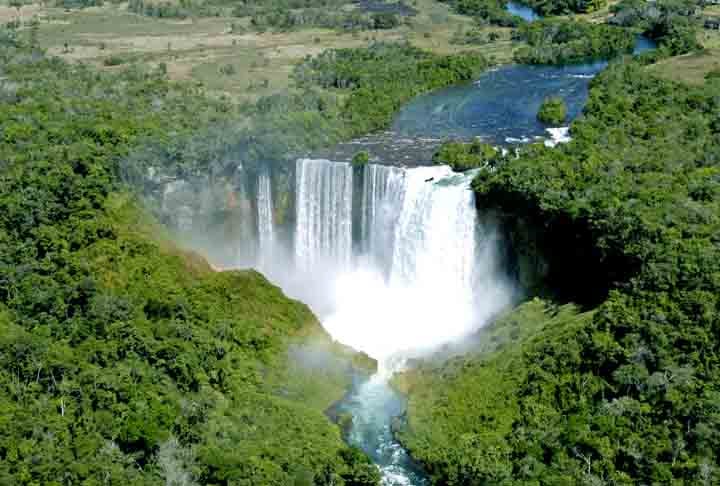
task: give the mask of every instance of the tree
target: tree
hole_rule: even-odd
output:
[[[563,99],[559,97],[551,97],[544,100],[537,114],[538,120],[545,124],[556,125],[560,125],[566,120],[567,114],[567,108]]]
[[[390,12],[380,12],[372,15],[373,28],[379,30],[383,30],[392,29],[400,25],[400,20],[398,15]]]
[[[355,166],[361,166],[366,165],[369,161],[369,155],[367,151],[360,151],[353,156],[352,161],[352,165]]]

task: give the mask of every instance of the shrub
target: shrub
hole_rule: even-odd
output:
[[[227,76],[231,76],[235,74],[236,74],[237,71],[234,65],[230,64],[226,64],[221,66],[220,66],[219,70],[220,74]]]
[[[391,29],[400,26],[400,20],[397,14],[386,12],[382,12],[380,13],[376,13],[372,15],[372,24],[374,29],[382,30]]]
[[[353,156],[352,161],[352,165],[355,166],[362,166],[368,163],[369,161],[369,155],[367,151],[360,151]]]
[[[111,66],[116,66],[124,64],[128,61],[125,57],[118,55],[111,55],[103,60],[103,65],[110,67]]]
[[[567,114],[567,108],[563,99],[558,97],[551,97],[544,100],[537,114],[538,120],[545,124],[556,125],[562,124],[566,120]]]
[[[471,169],[485,167],[489,165],[493,165],[495,160],[499,154],[497,150],[490,144],[476,140],[470,143],[454,141],[444,143],[440,148],[433,156],[433,162],[437,164],[445,164],[450,166],[453,170],[462,172]]]

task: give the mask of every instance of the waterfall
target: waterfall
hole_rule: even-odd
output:
[[[345,163],[336,163],[325,160],[299,159],[296,164],[296,179],[297,209],[294,247],[295,251],[295,261],[299,268],[305,271],[315,268],[319,264],[324,266],[331,265],[340,270],[349,268],[352,249],[352,202],[353,174],[352,167]]]
[[[415,168],[407,172],[405,192],[395,233],[391,277],[392,283],[404,285],[410,284],[433,288],[448,288],[468,296],[472,294],[476,244],[477,213],[474,203],[474,195],[469,189],[470,178],[456,174],[448,166]]]
[[[367,164],[364,169],[361,218],[362,249],[366,256],[370,258],[370,263],[383,268],[391,268],[393,253],[395,228],[402,206],[405,186],[406,170],[396,167],[373,164]]]
[[[410,358],[469,335],[512,301],[512,290],[504,276],[499,250],[501,244],[493,224],[478,215],[470,185],[472,174],[457,174],[446,166],[407,168],[368,164],[361,171],[346,163],[300,158],[295,167],[295,213],[293,233],[293,253],[288,261],[276,257],[263,269],[291,295],[309,304],[331,337],[378,360],[380,371],[341,402],[338,409],[354,416],[347,441],[362,448],[380,469],[383,486],[427,486],[430,482],[393,435],[392,423],[405,407],[401,399],[388,383],[388,377]],[[261,173],[258,183],[258,242],[263,256],[271,250],[281,232],[273,228],[271,183],[267,173]]]
[[[501,246],[494,225],[479,217],[470,185],[472,174],[459,174],[444,166],[406,168],[368,164],[359,172],[349,164],[315,159],[301,159],[296,162],[295,181],[295,213],[293,233],[293,252],[289,261],[267,258],[270,249],[277,244],[277,228],[273,229],[271,188],[268,174],[261,174],[258,184],[258,238],[261,249],[260,267],[291,295],[308,303],[319,316],[328,332],[336,339],[381,361],[428,350],[470,334],[511,301],[512,293],[505,277],[499,250]],[[362,175],[362,183],[353,180],[354,175]]]
[[[258,176],[257,189],[257,210],[258,240],[260,255],[260,261],[259,263],[261,267],[271,258],[274,250],[275,240],[275,234],[273,222],[273,207],[271,181],[269,170],[265,169],[260,172]]]
[[[365,168],[362,191],[360,245],[366,258],[357,260],[355,268],[341,273],[331,290],[333,312],[323,317],[323,324],[334,338],[366,353],[382,362],[396,355],[421,352],[467,335],[483,324],[487,319],[510,303],[511,293],[505,279],[499,257],[497,232],[479,219],[470,185],[472,174],[457,174],[446,166],[407,168],[370,165]]]

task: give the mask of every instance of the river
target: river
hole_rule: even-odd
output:
[[[425,486],[429,481],[392,434],[392,424],[404,411],[404,399],[388,385],[388,378],[401,362],[450,342],[462,340],[516,301],[517,293],[505,259],[505,245],[491,215],[478,213],[470,186],[473,173],[457,174],[448,167],[428,165],[433,148],[447,138],[471,139],[478,137],[500,146],[551,138],[560,127],[549,127],[537,121],[536,114],[542,100],[549,95],[560,96],[566,101],[570,120],[580,115],[587,99],[590,80],[608,64],[601,62],[574,66],[504,66],[485,73],[474,82],[451,87],[421,96],[401,108],[390,131],[372,135],[296,161],[292,174],[293,216],[280,223],[274,215],[278,201],[271,169],[257,174],[256,232],[252,246],[240,241],[239,246],[256,248],[253,264],[285,289],[288,294],[309,304],[333,338],[377,359],[380,372],[357,386],[335,408],[354,417],[346,439],[364,450],[380,468],[385,486]],[[355,168],[348,161],[359,149],[370,150],[372,163]],[[638,50],[652,48],[651,44],[640,42]]]

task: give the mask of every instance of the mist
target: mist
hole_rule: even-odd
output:
[[[473,174],[457,174],[445,166],[419,167],[398,167],[370,164],[361,167],[320,159],[299,159],[288,169],[267,164],[238,178],[241,189],[223,197],[232,201],[232,207],[223,211],[216,227],[189,225],[184,233],[185,243],[200,248],[218,268],[256,268],[291,296],[308,304],[334,339],[376,359],[382,368],[397,366],[404,358],[416,358],[445,345],[465,339],[514,302],[516,290],[504,259],[504,245],[495,221],[488,215],[479,215],[469,185]],[[186,196],[168,192],[165,200]]]

